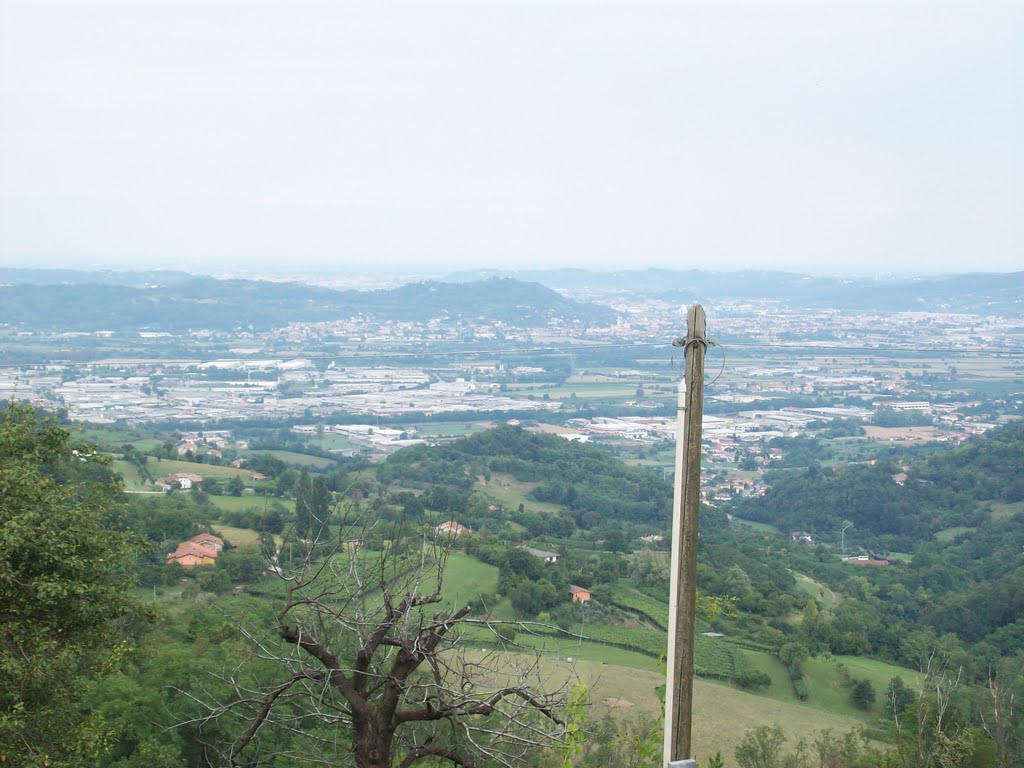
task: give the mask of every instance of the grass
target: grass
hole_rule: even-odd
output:
[[[147,466],[154,477],[160,477],[179,472],[198,474],[204,477],[226,478],[239,477],[248,480],[251,471],[243,469],[238,469],[228,466],[220,466],[176,460],[162,459],[147,456]]]
[[[258,451],[249,451],[246,455],[268,454],[277,458],[289,465],[294,465],[302,467],[310,467],[318,469],[326,469],[337,466],[334,460],[323,457],[313,456],[292,451],[282,450],[260,450]]]
[[[209,495],[208,497],[213,505],[219,510],[224,512],[228,512],[252,510],[260,514],[269,506],[270,500],[262,496],[253,495],[231,496]]]
[[[1024,501],[1010,503],[1004,502],[991,502],[991,519],[996,522],[1003,521],[1010,519],[1016,515],[1024,513]]]
[[[863,722],[858,719],[791,702],[775,701],[768,702],[762,697],[708,681],[696,680],[694,687],[694,709],[693,734],[694,754],[699,758],[721,751],[727,765],[733,765],[732,755],[746,732],[761,725],[778,725],[787,736],[787,753],[799,741],[818,731],[830,729],[835,733],[844,733],[862,726]]]
[[[259,533],[251,529],[241,528],[226,525],[216,524],[213,531],[237,547],[253,547],[259,545]],[[274,536],[279,546],[281,541],[281,536]]]
[[[357,445],[349,441],[345,435],[337,434],[327,434],[308,439],[309,444],[328,450],[343,450],[354,449],[361,450],[365,448]]]
[[[156,438],[144,438],[140,439],[132,440],[131,443],[138,451],[145,454],[150,453],[159,449],[164,445],[164,441]]]
[[[543,677],[551,688],[573,676],[588,686],[591,702],[586,712],[587,722],[595,723],[608,714],[618,723],[636,718],[645,727],[662,712],[655,690],[665,684],[665,671],[655,660],[622,650],[565,639],[533,638],[517,636],[518,645],[538,648],[543,654],[542,667]],[[695,755],[700,758],[721,752],[729,766],[734,751],[746,732],[760,725],[777,725],[782,728],[791,748],[800,739],[823,729],[830,729],[835,733],[843,733],[864,725],[861,719],[824,711],[797,703],[770,699],[710,681],[695,679],[694,686],[693,746]]]
[[[446,564],[442,592],[444,598],[452,603],[478,605],[481,592],[494,594],[498,581],[498,568],[484,563],[460,552],[451,552]]]
[[[779,534],[780,532],[778,528],[770,524],[743,519],[738,517],[733,516],[729,519],[732,523],[753,529],[759,531],[767,533]]]
[[[120,460],[115,460],[112,465],[112,469],[124,479],[125,489],[129,491],[142,491],[148,489],[140,475],[136,466],[128,462]]]
[[[556,504],[536,501],[528,497],[528,493],[538,484],[519,481],[510,475],[499,473],[493,473],[490,481],[486,483],[477,483],[476,488],[507,509],[517,509],[521,503],[525,508],[536,511],[552,513],[563,512],[565,508]]]
[[[807,664],[807,680],[810,702],[817,708],[831,712],[861,718],[881,717],[884,713],[884,693],[893,677],[900,677],[911,687],[917,686],[920,676],[917,672],[875,660],[848,656],[835,656],[830,659],[820,658],[810,659]],[[850,691],[842,682],[839,672],[840,663],[846,668],[854,679],[868,679],[876,692],[876,700],[870,711],[864,712],[853,707],[849,700]]]
[[[839,598],[832,590],[808,576],[801,574],[793,573],[797,581],[797,588],[812,597],[821,604],[822,608],[825,612],[831,612],[839,600]]]
[[[884,693],[893,677],[900,677],[910,686],[916,685],[920,676],[917,672],[882,662],[860,657],[835,656],[828,658],[812,658],[807,662],[805,680],[810,698],[802,706],[839,716],[863,721],[883,716]],[[787,703],[801,704],[792,688],[787,671],[775,655],[738,648],[734,653],[741,654],[746,668],[767,673],[773,683],[757,696]],[[850,691],[843,683],[840,674],[840,664],[846,668],[854,679],[869,679],[876,693],[876,702],[868,712],[858,710],[849,701]]]
[[[955,526],[935,533],[935,539],[941,542],[949,542],[966,533],[972,532],[976,528],[961,526]]]
[[[119,447],[126,443],[133,443],[138,434],[128,430],[123,429],[80,426],[73,430],[73,439],[79,439],[98,446]],[[158,441],[158,445],[163,444]]]
[[[657,660],[645,655],[627,650],[590,642],[582,642],[569,636],[555,637],[528,634],[524,631],[517,634],[515,642],[523,647],[537,650],[547,656],[593,662],[598,665],[604,665],[664,674]],[[653,696],[653,685],[650,694]]]

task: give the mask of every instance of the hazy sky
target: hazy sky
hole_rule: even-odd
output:
[[[1024,2],[987,0],[712,0],[700,1],[468,0],[461,2],[362,0],[0,0],[0,266],[174,267],[196,271],[322,268],[325,272],[574,266],[610,269],[651,265],[724,270],[751,267],[822,272],[1024,270]]]

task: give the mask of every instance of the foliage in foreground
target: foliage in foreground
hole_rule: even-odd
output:
[[[27,407],[9,404],[0,413],[0,759],[9,758],[15,763],[57,766],[93,766],[109,747],[107,726],[99,714],[82,707],[82,700],[103,676],[113,671],[132,644],[131,625],[144,615],[129,595],[134,557],[130,535],[108,524],[119,501],[119,485],[108,472],[107,463],[87,446],[72,443],[67,429]]]

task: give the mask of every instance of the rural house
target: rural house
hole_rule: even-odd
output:
[[[451,520],[440,524],[435,527],[435,534],[457,537],[462,534],[471,532],[471,529],[456,522]]]
[[[546,563],[557,563],[559,555],[557,553],[545,551],[526,546],[520,548],[533,556],[541,559]]]
[[[569,594],[573,602],[589,602],[591,598],[591,592],[588,590],[582,587],[574,585],[570,585],[569,590]]]

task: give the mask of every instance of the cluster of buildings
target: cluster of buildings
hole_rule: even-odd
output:
[[[513,397],[500,393],[498,383],[482,383],[459,376],[443,381],[434,380],[421,368],[362,367],[316,370],[308,359],[252,360],[173,362],[142,365],[118,364],[103,372],[82,368],[69,379],[66,367],[55,365],[21,371],[13,369],[0,371],[0,397],[25,399],[45,408],[64,408],[72,420],[99,424],[177,421],[209,421],[232,418],[299,418],[340,412],[381,416],[421,413],[429,415],[457,412],[532,411],[558,410],[560,401]],[[255,377],[240,374],[260,373]]]

